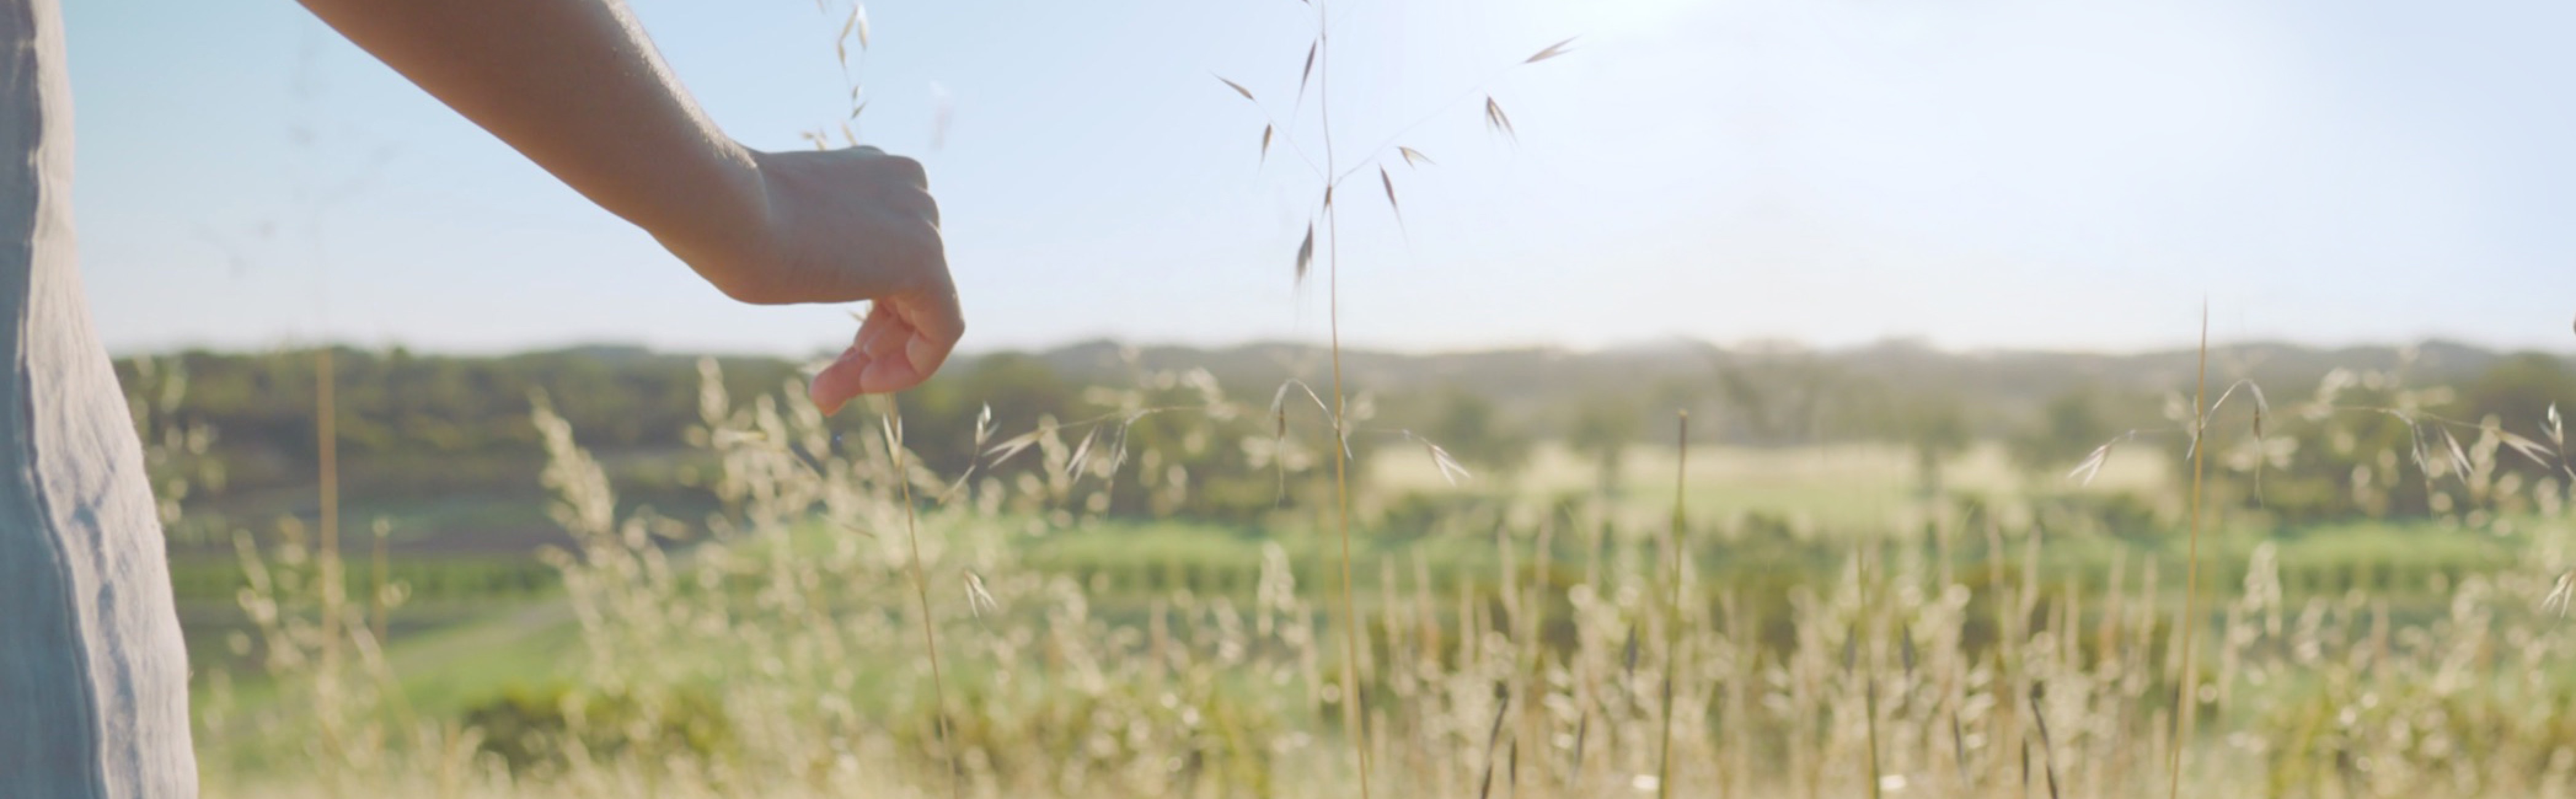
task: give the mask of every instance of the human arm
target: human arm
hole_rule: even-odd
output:
[[[597,204],[645,230],[715,287],[737,300],[759,304],[872,301],[871,311],[852,346],[812,382],[812,397],[829,412],[859,394],[903,390],[935,373],[964,331],[939,232],[937,211],[919,163],[866,147],[820,152],[759,153],[724,135],[689,98],[619,0],[302,0],[325,23]]]

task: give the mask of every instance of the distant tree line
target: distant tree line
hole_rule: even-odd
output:
[[[2176,458],[2190,445],[2172,406],[2192,385],[2176,356],[1964,356],[1892,345],[1847,353],[1700,350],[1579,356],[1551,353],[1355,357],[1355,371],[1380,377],[1357,395],[1354,450],[1433,443],[1468,469],[1509,474],[1525,467],[1540,442],[1554,440],[1595,463],[1603,489],[1616,487],[1623,452],[1670,443],[1672,411],[1690,410],[1694,440],[1758,448],[1872,440],[1913,450],[1927,491],[1939,491],[1942,464],[1977,440],[1999,441],[2039,486],[2058,483],[2102,445],[2154,448]],[[1267,407],[1307,362],[1282,349],[1128,351],[1097,346],[1033,353],[999,353],[964,359],[903,400],[907,444],[941,474],[959,474],[1005,439],[1050,428],[1066,450],[1091,437],[1095,457],[1114,448],[1129,457],[1099,491],[1109,511],[1245,518],[1300,499],[1279,476],[1285,454],[1262,442],[1279,435]],[[2262,478],[2238,500],[2290,521],[2432,513],[2475,500],[2479,487],[2427,479],[2417,453],[2449,463],[2453,444],[2523,481],[2571,476],[2512,447],[2475,454],[2483,425],[2535,442],[2553,441],[2545,421],[2554,402],[2576,406],[2576,380],[2564,359],[2544,354],[2500,355],[2453,347],[2434,356],[2278,350],[2246,373],[2269,394],[2264,440],[2250,444],[2250,390],[2213,419],[2212,447],[2227,447],[2219,466]],[[534,498],[542,456],[528,415],[532,396],[544,395],[608,464],[647,464],[644,491],[684,492],[689,430],[698,425],[699,357],[598,347],[491,357],[415,354],[402,349],[334,351],[343,486],[354,496],[428,498],[463,494]],[[185,385],[156,423],[203,429],[220,478],[200,481],[202,496],[271,494],[311,486],[317,473],[314,351],[237,354],[195,352],[118,362],[139,414],[176,379]],[[799,364],[783,358],[718,357],[727,392],[739,398],[798,390]],[[987,479],[1043,478],[1045,453],[1036,447],[980,472]],[[1281,405],[1309,435],[1327,426],[1302,397]],[[1221,395],[1237,410],[1212,414],[1203,406]],[[1540,380],[1551,369],[1580,379]],[[2336,357],[2361,367],[2335,371]]]

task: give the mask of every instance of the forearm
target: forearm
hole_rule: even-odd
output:
[[[333,28],[605,209],[643,228],[676,251],[729,248],[736,238],[759,236],[767,215],[764,190],[751,153],[722,134],[693,103],[658,57],[620,0],[301,0]],[[722,287],[727,276],[706,275]]]
[[[920,163],[869,147],[760,154],[739,146],[709,122],[668,72],[620,0],[300,0],[327,24],[596,203],[643,228],[716,287],[738,300],[757,304],[871,302],[869,313],[853,346],[816,376],[808,390],[827,413],[858,394],[905,391],[934,374],[964,333],[964,322],[939,229],[939,213]]]

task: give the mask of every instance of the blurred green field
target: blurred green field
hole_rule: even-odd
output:
[[[1691,452],[1684,506],[1700,531],[1694,566],[1705,578],[1780,592],[1793,583],[1828,581],[1854,551],[1886,543],[1917,540],[1925,520],[1966,495],[1997,503],[2062,495],[2063,481],[2016,472],[1992,445],[1973,448],[1944,466],[1945,495],[1927,499],[1908,453],[1894,447],[1712,448]],[[524,555],[457,554],[397,545],[388,559],[390,578],[406,587],[411,598],[390,616],[388,656],[413,712],[454,717],[517,692],[557,690],[575,680],[580,633],[553,568]],[[1037,574],[1068,577],[1081,585],[1095,610],[1113,618],[1141,618],[1150,604],[1175,592],[1249,600],[1262,568],[1265,547],[1279,547],[1301,580],[1313,585],[1329,575],[1333,541],[1312,525],[1271,526],[1083,517],[1069,524],[1034,516],[998,520],[1018,561]],[[1365,470],[1377,491],[1432,507],[1420,520],[1390,510],[1362,534],[1359,561],[1429,576],[1439,591],[1489,581],[1503,564],[1498,529],[1526,550],[1533,521],[1597,486],[1595,466],[1558,448],[1543,446],[1526,471],[1506,478],[1477,474],[1453,485],[1422,452],[1385,451]],[[2523,541],[2432,520],[2408,523],[2360,522],[2291,530],[2220,529],[2205,540],[2206,586],[2241,582],[2255,548],[2268,544],[2290,594],[2305,596],[2363,589],[2418,616],[2438,610],[2455,580],[2503,567],[2522,554]],[[173,572],[197,668],[228,671],[233,714],[273,699],[252,660],[233,650],[247,625],[234,598],[246,586],[238,560],[202,556],[177,561]],[[1551,551],[1559,570],[1578,571],[1589,553],[1582,527],[1651,531],[1671,514],[1673,450],[1644,447],[1626,457],[1614,512],[1559,517]],[[2152,556],[2166,560],[2159,577],[2169,590],[2181,585],[2181,529],[2123,538],[2083,528],[2049,540],[2041,568],[2060,579],[2078,575],[2089,591],[2104,587],[2108,571]],[[2079,494],[2170,493],[2170,475],[2147,452],[2117,457]],[[798,527],[789,546],[808,555],[829,550],[846,531],[815,524]],[[1982,568],[1993,555],[1980,540],[1955,541],[1959,568]],[[350,595],[367,596],[374,578],[361,552],[351,552]],[[471,509],[438,507],[404,521],[475,515]],[[1372,565],[1363,586],[1381,579]]]

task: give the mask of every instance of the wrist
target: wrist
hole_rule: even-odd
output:
[[[728,295],[745,302],[762,302],[763,289],[757,280],[776,226],[766,173],[763,168],[764,154],[726,138],[716,141],[714,165],[702,195],[680,198],[666,228],[653,231],[654,237],[701,276]]]

